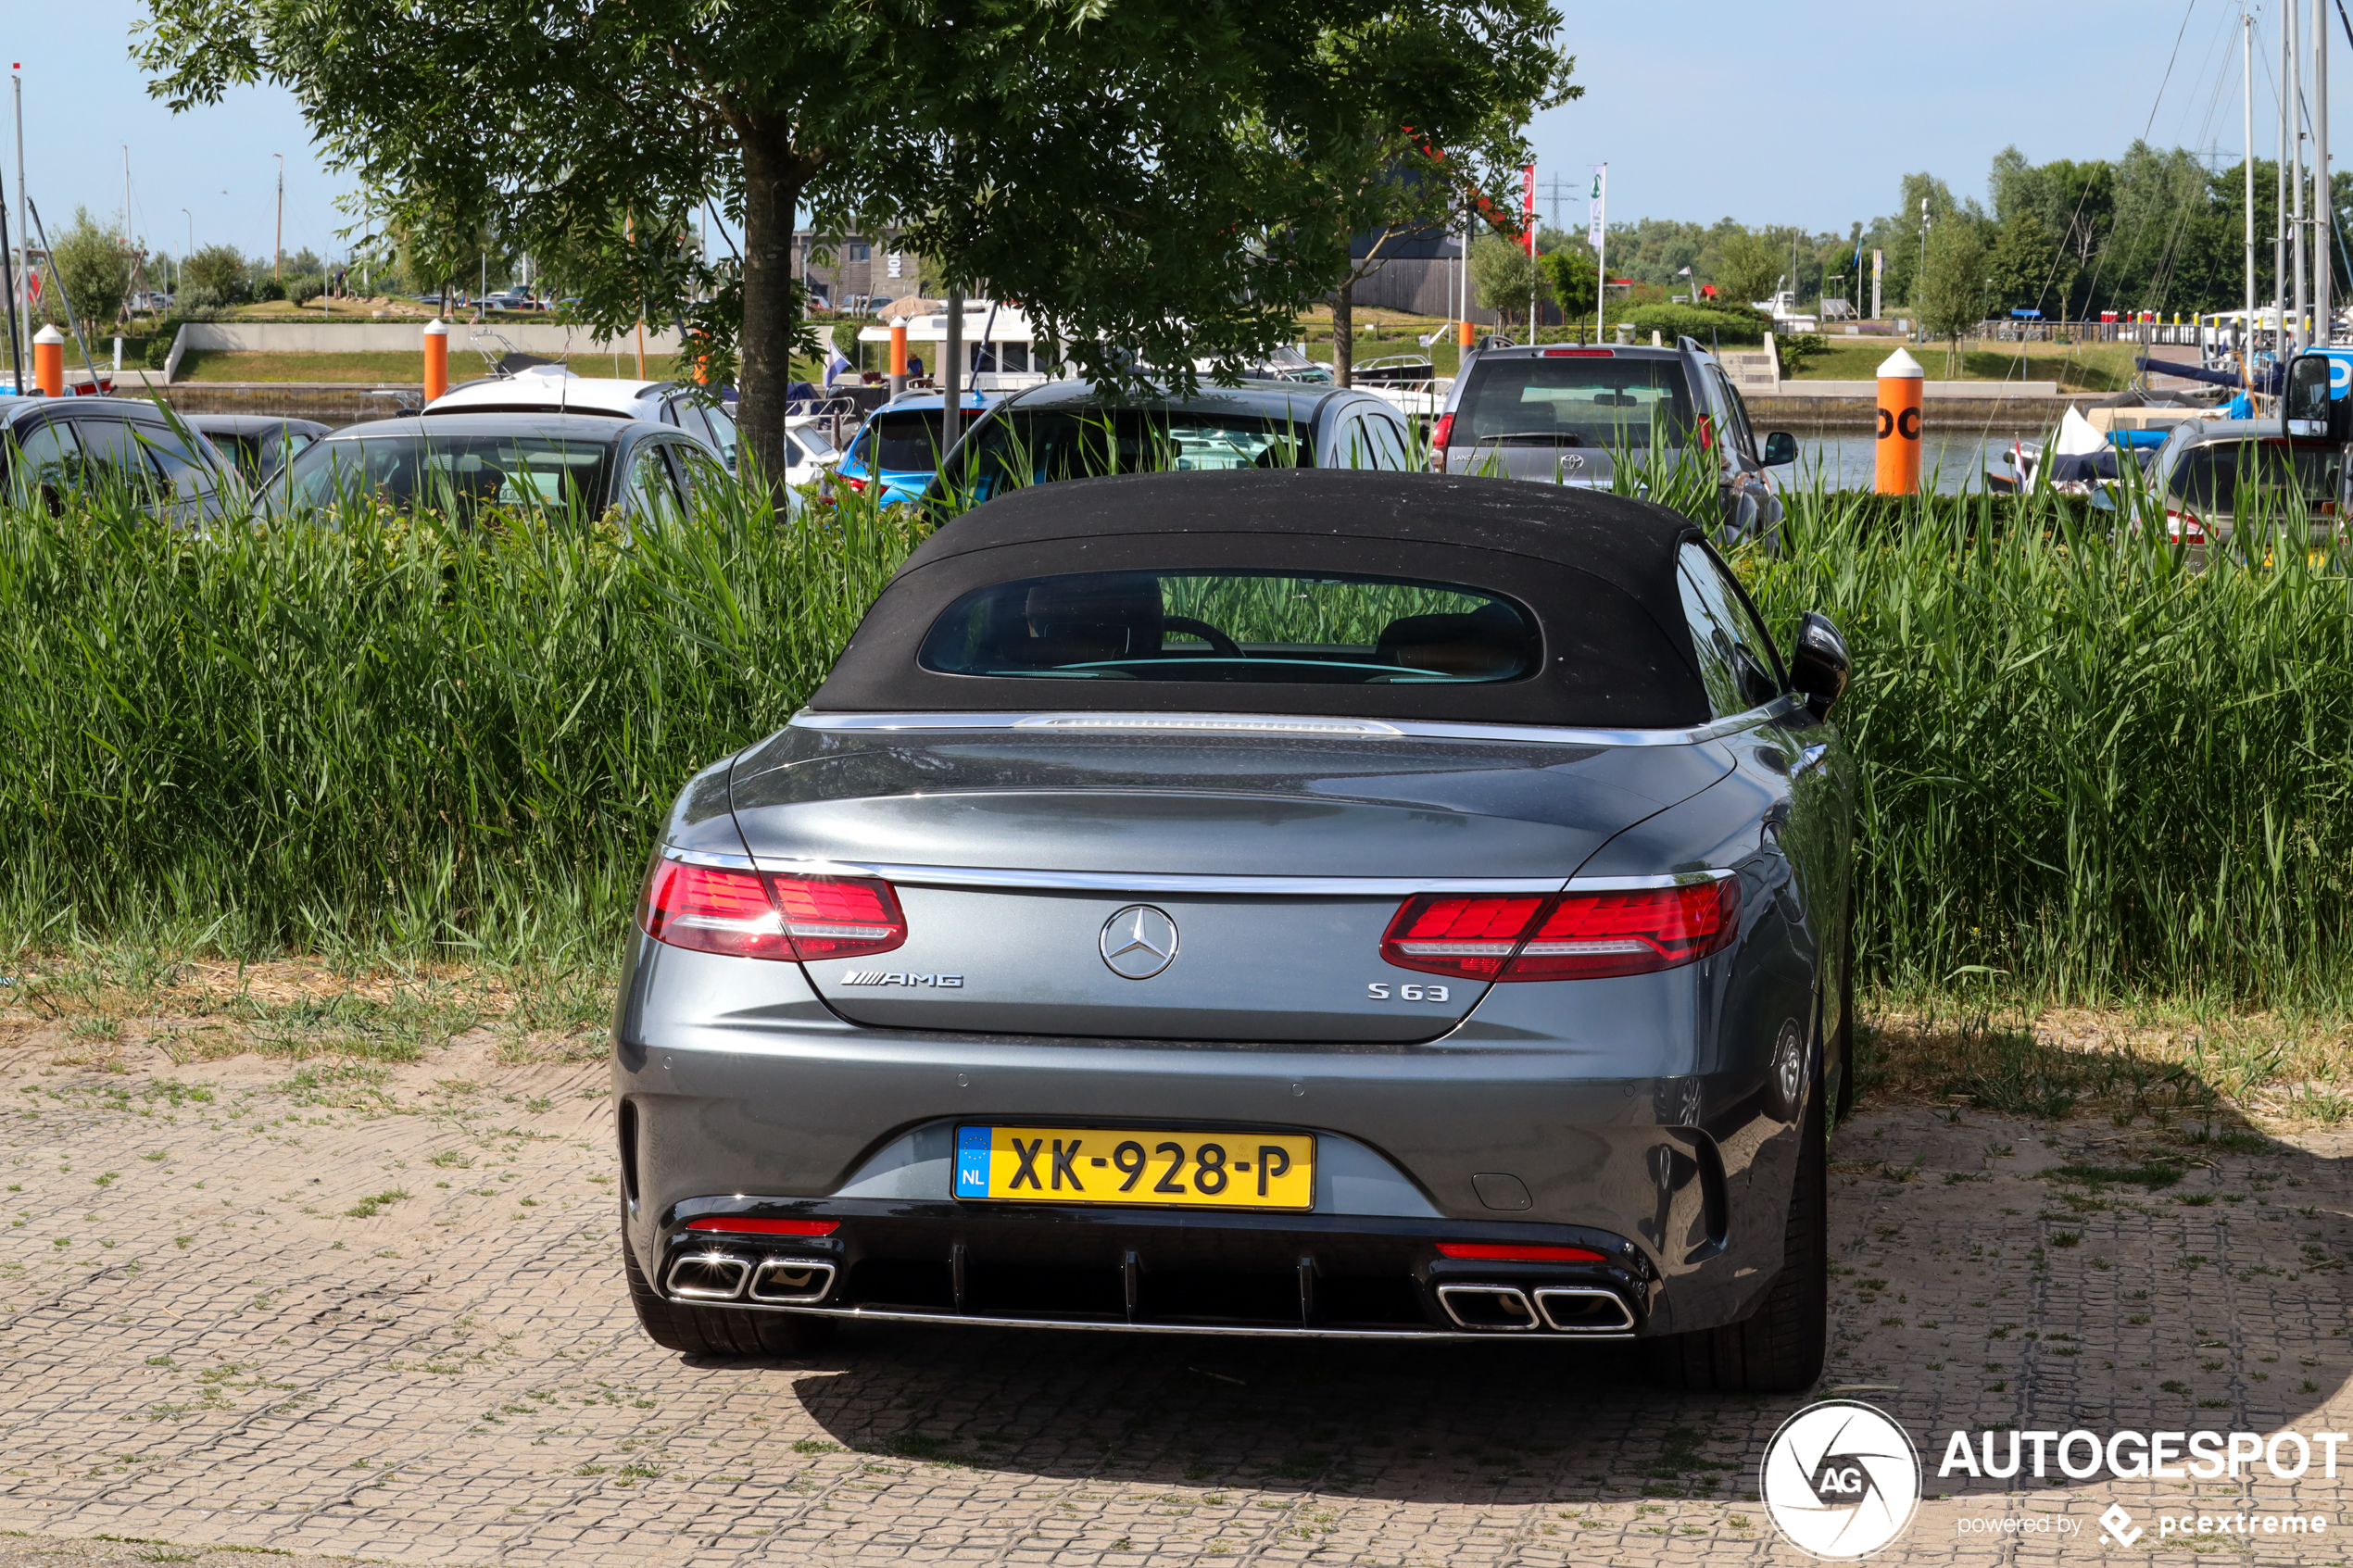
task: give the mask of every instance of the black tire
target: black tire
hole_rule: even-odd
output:
[[[624,1236],[624,1267],[632,1304],[643,1330],[657,1345],[684,1354],[722,1358],[761,1358],[799,1357],[818,1349],[831,1337],[836,1325],[832,1319],[774,1311],[693,1306],[667,1300],[651,1288]]]
[[[1818,1080],[1799,1126],[1800,1145],[1785,1233],[1783,1265],[1755,1311],[1745,1321],[1722,1327],[1662,1336],[1643,1342],[1651,1375],[1667,1387],[1693,1392],[1764,1394],[1797,1392],[1812,1386],[1822,1374],[1827,1342],[1827,1176],[1825,1098]]]

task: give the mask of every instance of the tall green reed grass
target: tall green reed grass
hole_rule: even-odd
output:
[[[2343,1009],[2353,981],[2353,583],[2341,548],[2310,548],[2300,507],[2274,494],[2241,493],[2239,534],[2227,544],[2170,540],[2163,500],[2129,482],[2106,503],[2051,494],[1889,496],[1814,490],[1792,494],[1778,551],[1752,545],[1730,552],[1772,627],[1785,635],[1807,609],[1826,612],[1844,632],[1856,663],[1836,721],[1860,760],[1860,955],[1867,972],[1902,990],[1937,992],[1969,984],[2059,1001],[2158,996]],[[1619,484],[1708,517],[1714,479],[1654,466],[1622,469]]]
[[[691,521],[634,533],[550,514],[467,529],[349,508],[322,524],[220,525],[202,534],[164,529],[126,498],[92,497],[59,518],[34,507],[0,514],[0,726],[9,763],[0,773],[0,811],[14,868],[0,894],[0,931],[21,946],[131,934],[245,953],[279,949],[524,950],[588,943],[609,952],[634,897],[653,834],[686,774],[779,725],[814,685],[915,536],[909,520],[854,499],[785,521],[749,501],[701,507]]]
[[[284,523],[173,533],[122,501],[0,512],[0,812],[14,872],[0,889],[0,946],[132,938],[258,954],[283,949],[528,957],[566,951],[610,961],[662,814],[689,772],[775,728],[805,698],[924,525],[852,495],[789,520],[746,500],[632,536],[556,517],[467,530],[348,512],[333,527]],[[1843,627],[1858,662],[1838,721],[1862,760],[1861,954],[1868,972],[1899,986],[1940,989],[1974,977],[2016,993],[2089,1000],[2135,994],[2341,1003],[2353,947],[2353,606],[2342,560],[2255,547],[2198,557],[2066,497],[1900,499],[1819,493],[1791,495],[1780,553],[1732,552],[1777,632],[1818,608]],[[1622,464],[1617,483],[1712,517],[1714,484]]]

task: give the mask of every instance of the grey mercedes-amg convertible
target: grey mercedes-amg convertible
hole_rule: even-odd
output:
[[[1659,1374],[1687,1387],[1769,1392],[1812,1384],[1825,1350],[1825,1120],[1851,1082],[1852,763],[1829,719],[1849,662],[1836,629],[1808,615],[1781,651],[1698,526],[1665,508],[1590,492],[1436,474],[1252,470],[1075,481],[1014,492],[953,521],[909,558],[803,712],[687,784],[652,859],[617,1017],[615,1069],[627,1278],[642,1324],[664,1347],[707,1355],[797,1352],[843,1319],[1229,1335],[1645,1341]]]

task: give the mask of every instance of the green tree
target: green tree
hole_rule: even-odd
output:
[[[237,304],[243,301],[245,260],[236,247],[216,244],[198,248],[186,257],[182,270],[182,298],[175,302],[184,307],[214,307]],[[199,302],[185,296],[198,292],[207,297]]]
[[[1349,267],[1348,204],[1330,199],[1332,169],[1354,169],[1366,141],[1411,125],[1437,147],[1470,144],[1504,105],[1545,101],[1568,69],[1549,0],[1445,0],[1398,9],[1354,0],[812,0],[804,6],[720,6],[700,0],[153,0],[135,54],[174,108],[217,101],[233,86],[271,81],[292,91],[333,168],[370,192],[374,210],[405,220],[412,240],[494,224],[532,253],[580,257],[568,278],[590,324],[617,332],[642,315],[702,332],[714,371],[739,383],[747,448],[781,485],[786,389],[805,334],[792,232],[802,209],[826,232],[891,232],[937,266],[943,282],[1012,297],[1099,383],[1132,378],[1138,358],[1189,389],[1203,358],[1229,376],[1292,334],[1300,308],[1327,294]],[[718,206],[744,235],[739,264],[705,259],[680,244],[707,203]],[[1470,169],[1466,180],[1500,189],[1501,170]],[[468,257],[422,257],[447,277]]]
[[[2052,292],[2060,265],[2059,251],[2038,216],[2031,207],[2020,206],[2001,223],[1985,263],[1990,303],[1997,310],[2025,308],[2049,311],[2055,308]]]
[[[1573,239],[1539,254],[1536,265],[1543,279],[1545,292],[1567,317],[1578,318],[1593,312],[1599,287],[1599,258],[1581,239]]]
[[[1982,234],[1983,222],[1969,213],[1956,211],[1931,228],[1927,247],[1919,308],[1925,336],[1948,340],[1947,375],[1953,374],[1961,338],[1982,319],[1987,306],[1989,248]]]
[[[72,220],[59,232],[53,235],[53,273],[69,298],[73,313],[89,328],[116,320],[123,311],[131,283],[132,257],[121,243],[118,230],[104,226],[84,207],[77,207]],[[44,313],[61,324],[66,319],[63,303],[44,295]]]
[[[1503,320],[1527,320],[1532,295],[1541,300],[1541,276],[1523,240],[1489,233],[1475,238],[1469,259],[1470,277],[1477,304],[1496,312]]]
[[[1720,244],[1712,279],[1720,298],[1731,306],[1743,308],[1768,296],[1786,270],[1785,251],[1762,237],[1743,230],[1729,236]]]
[[[1527,156],[1521,130],[1534,110],[1581,94],[1581,88],[1563,86],[1545,100],[1506,104],[1483,126],[1473,144],[1437,148],[1411,131],[1366,137],[1353,166],[1335,156],[1332,189],[1348,207],[1343,220],[1353,235],[1348,270],[1332,294],[1334,375],[1339,385],[1353,385],[1353,292],[1356,284],[1378,270],[1407,243],[1435,237],[1460,227],[1466,214],[1475,213],[1480,192],[1465,183],[1458,170],[1508,168]]]

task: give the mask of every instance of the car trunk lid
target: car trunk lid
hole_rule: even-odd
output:
[[[909,922],[905,945],[881,956],[806,963],[818,992],[847,1020],[877,1026],[1159,1039],[1402,1043],[1436,1038],[1466,1015],[1485,987],[1403,972],[1380,960],[1379,940],[1403,899],[1415,890],[1539,891],[1555,888],[1607,837],[1721,777],[1726,763],[1718,746],[1585,746],[1462,739],[1339,740],[961,732],[877,736],[794,730],[736,764],[735,814],[749,848],[768,869],[862,867],[894,884]]]

